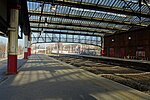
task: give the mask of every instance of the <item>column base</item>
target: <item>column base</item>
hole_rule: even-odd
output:
[[[28,52],[24,52],[24,59],[28,59]]]
[[[17,55],[8,55],[8,62],[7,71],[7,75],[12,75],[17,74]]]

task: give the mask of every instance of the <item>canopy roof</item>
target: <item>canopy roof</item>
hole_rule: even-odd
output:
[[[55,32],[70,34],[93,36],[101,36],[114,34],[124,32],[131,30],[148,27],[150,24],[150,2],[149,2],[145,0],[28,0],[28,9],[29,19],[31,30],[33,33],[35,32],[39,34],[38,36],[40,36],[42,32],[50,33]]]

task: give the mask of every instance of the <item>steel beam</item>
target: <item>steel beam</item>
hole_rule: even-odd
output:
[[[91,28],[101,29],[112,30],[116,31],[119,30],[123,31],[127,31],[127,29],[119,28],[121,29],[116,28],[106,27],[96,26],[92,26],[88,25],[78,24],[66,23],[67,22],[63,23],[61,23],[49,22],[51,23],[47,22],[49,24],[54,25],[58,25],[71,26],[78,27]],[[42,22],[36,21],[31,21],[30,19],[30,23],[40,23],[45,24],[45,23],[43,20]]]
[[[71,29],[65,28],[51,27],[43,27],[31,26],[31,28],[38,28],[47,29],[51,29],[64,30],[75,31],[88,32],[93,32],[91,33],[95,32],[101,34],[114,34],[112,33],[100,32],[98,31],[90,30],[76,29]]]
[[[30,39],[30,28],[29,19],[27,5],[27,1],[25,0],[19,0],[21,5],[21,9],[19,11],[19,22],[22,32],[26,35],[28,35],[28,39]],[[9,0],[12,1],[19,1],[17,0]]]
[[[61,41],[61,43],[75,43],[84,44],[96,46],[101,47],[101,45],[95,44],[86,43],[76,42],[68,42],[70,41],[67,42]],[[52,41],[50,42],[45,42],[48,43],[57,43],[57,41]],[[31,44],[42,43],[46,43],[44,42],[34,42]],[[39,37],[34,37],[37,38]]]
[[[133,12],[129,10],[123,10],[120,8],[121,9],[110,7],[112,8],[108,7],[102,6],[97,5],[99,6],[96,6],[93,4],[94,5],[82,3],[70,2],[66,2],[66,0],[59,1],[61,0],[57,1],[55,0],[54,4],[59,5],[71,7],[79,8],[93,10],[101,11],[108,12],[112,13],[121,14],[132,16],[138,16],[148,18],[150,18],[150,14],[148,14],[137,12]],[[52,2],[52,0],[45,0],[45,2],[51,4]],[[36,3],[37,2],[41,2],[44,0],[36,0]],[[31,0],[28,1],[33,1]],[[35,0],[33,0],[34,1],[35,3]]]
[[[138,26],[142,26],[140,27],[144,26],[143,27],[146,25],[143,25],[139,23],[140,24],[135,24],[127,22],[114,21],[110,20],[102,19],[98,18],[94,18],[92,19],[89,17],[85,18],[87,17],[72,16],[67,16],[67,14],[61,14],[57,15],[59,14],[54,15],[49,13],[43,13],[42,15],[46,17],[52,17],[63,18],[77,20],[86,21],[101,22],[113,24],[123,25]],[[28,11],[29,15],[36,15],[40,16],[42,14],[38,12],[33,12],[29,11],[29,13]]]
[[[101,35],[97,35],[89,34],[84,34],[76,33],[72,33],[60,32],[48,31],[44,31],[44,33],[51,33],[62,34],[75,35],[90,36],[94,36],[101,37]],[[42,31],[36,30],[32,30],[32,32],[40,33]]]

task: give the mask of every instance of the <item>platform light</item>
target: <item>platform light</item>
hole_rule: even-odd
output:
[[[131,37],[129,35],[128,39],[131,40]]]
[[[114,39],[112,39],[112,42],[114,42]]]

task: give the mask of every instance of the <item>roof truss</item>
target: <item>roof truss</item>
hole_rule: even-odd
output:
[[[30,8],[28,9],[28,13],[31,18],[30,19],[30,24],[32,29],[37,29],[32,31],[40,33],[39,37],[42,31],[49,33],[52,31],[47,31],[47,29],[60,30],[62,34],[66,34],[62,32],[65,30],[74,31],[81,31],[80,35],[82,35],[82,32],[91,32],[90,34],[91,36],[99,34],[111,34],[128,31],[130,29],[135,27],[136,28],[142,28],[147,27],[150,23],[150,14],[148,11],[149,7],[147,2],[141,3],[137,3],[127,0],[112,0],[112,3],[108,0],[107,0],[103,2],[100,0],[87,0],[83,2],[83,0],[73,1],[75,0],[27,0],[34,3],[35,3],[35,1],[39,3],[39,9],[38,11],[36,7]],[[52,6],[56,7],[54,13],[50,10]],[[50,20],[46,21],[42,19],[45,18],[49,18]],[[49,24],[48,26],[40,26],[46,23]],[[35,26],[31,24],[35,24],[38,23],[38,26]],[[74,28],[69,28],[69,26],[76,27]],[[71,34],[78,34],[76,33],[68,33]],[[98,31],[100,30],[106,30],[104,31]],[[35,20],[36,16],[38,16],[37,19],[36,18]],[[52,27],[50,26],[49,25],[52,25]],[[84,15],[87,14],[86,16]],[[104,15],[103,17],[101,16]],[[89,23],[87,24],[84,23]]]
[[[104,6],[100,6],[98,5],[100,2],[100,0],[98,0],[98,1],[97,3],[92,5],[93,4],[90,4],[83,2],[78,3],[80,2],[72,2],[71,1],[72,0],[55,0],[53,3],[53,0],[45,0],[46,4],[47,3],[53,4],[52,3],[56,5],[60,5],[72,7],[87,9],[101,11],[114,13],[119,14],[123,14],[131,16],[138,16],[143,17],[150,18],[150,14],[139,12],[135,12],[128,10],[124,10],[117,8],[111,8],[111,9],[108,7]],[[125,3],[126,5],[127,7],[129,3],[132,3],[127,1],[129,0],[119,0]],[[35,0],[38,2],[43,2],[43,0]],[[113,4],[117,2],[117,0],[112,2],[114,3]],[[28,0],[31,1],[36,1],[34,0]],[[132,2],[133,3],[137,5],[136,3]],[[71,2],[69,2],[67,1],[69,1]],[[146,2],[145,3],[146,5]],[[149,9],[149,6],[148,7]]]

